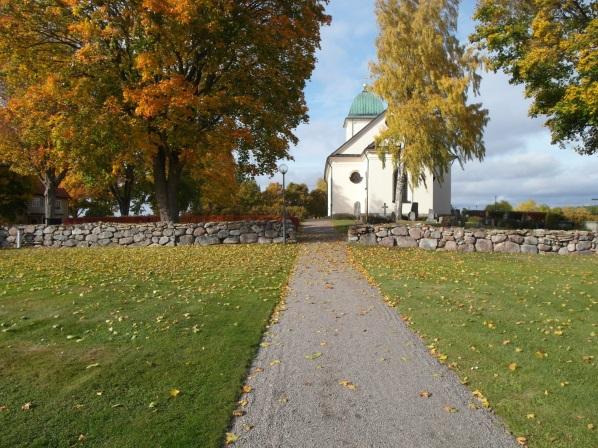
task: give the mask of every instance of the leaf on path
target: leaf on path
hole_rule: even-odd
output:
[[[432,393],[426,390],[423,390],[419,392],[419,396],[426,399],[431,397],[432,395]]]
[[[242,427],[245,432],[248,432],[253,429],[254,426],[246,423],[242,424]]]
[[[229,432],[227,434],[226,432],[225,443],[227,445],[231,445],[235,443],[238,439],[239,438],[236,434]]]
[[[455,413],[459,411],[455,408],[455,407],[447,405],[448,406],[444,406],[443,410],[448,413]]]
[[[280,364],[282,362],[279,360],[274,360],[270,362],[270,366],[275,366]]]
[[[240,400],[239,399],[238,404],[242,407],[246,407],[248,404],[249,403],[248,400],[244,399]]]
[[[237,417],[241,417],[245,415],[246,413],[245,411],[241,409],[236,409],[238,410],[233,411],[233,416]]]
[[[242,392],[245,393],[250,393],[253,389],[253,387],[249,385],[244,385],[242,388]]]
[[[173,398],[175,398],[179,396],[181,392],[179,389],[174,388],[169,391],[169,395]]]
[[[320,352],[315,352],[310,355],[305,355],[305,358],[309,360],[314,360],[322,356],[322,353]]]
[[[350,390],[356,390],[357,386],[353,383],[351,381],[345,380],[341,380],[340,379],[339,384]]]

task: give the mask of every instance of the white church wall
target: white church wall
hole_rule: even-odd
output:
[[[373,120],[370,118],[348,118],[345,120],[346,140],[347,141],[360,131]]]
[[[379,134],[381,129],[384,125],[384,121],[383,116],[377,119],[378,121],[373,127],[355,139],[355,141],[351,143],[351,145],[343,150],[340,154],[348,154],[361,155],[366,148],[374,141],[376,136]]]
[[[355,202],[360,202],[361,211],[365,213],[365,198],[366,172],[364,164],[357,158],[351,158],[345,162],[337,160],[333,161],[330,171],[332,188],[331,187],[332,199],[331,204],[329,204],[329,210],[330,214],[353,214],[354,210]],[[361,182],[357,184],[351,182],[350,177],[355,171],[359,172],[362,178]]]
[[[393,168],[391,156],[387,156],[385,166],[376,153],[367,153],[367,160],[369,160],[368,195],[368,212],[371,214],[384,215],[384,203],[388,207],[385,213],[389,214],[393,212],[394,206],[392,201],[393,197],[392,191],[393,187]]]

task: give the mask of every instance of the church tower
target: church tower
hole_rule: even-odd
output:
[[[366,85],[364,85],[363,90],[354,100],[350,109],[349,114],[345,120],[344,125],[346,132],[346,142],[350,139],[386,109],[384,104],[381,99],[374,94],[368,91]]]

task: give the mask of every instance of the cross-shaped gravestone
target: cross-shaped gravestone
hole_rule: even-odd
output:
[[[387,204],[385,202],[383,206],[384,207],[382,207],[384,211],[384,216],[386,216],[387,212],[388,207],[389,208]]]

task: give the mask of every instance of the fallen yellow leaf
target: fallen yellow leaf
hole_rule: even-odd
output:
[[[244,385],[242,388],[242,392],[245,393],[249,393],[253,390],[252,386],[248,385]]]
[[[420,390],[419,396],[426,399],[431,397],[432,395],[433,394],[426,390],[422,390],[421,392]]]
[[[522,436],[518,437],[517,436],[516,441],[517,443],[522,446],[526,446],[527,444],[527,438]]]
[[[226,433],[225,442],[226,445],[231,445],[235,443],[238,439],[238,437],[236,434],[232,433],[228,432],[230,433]]]
[[[512,371],[514,371],[518,369],[519,367],[517,363],[511,363],[508,365],[508,369]]]
[[[443,410],[448,413],[455,413],[459,411],[454,407],[447,405],[448,406],[444,406]]]
[[[351,382],[347,380],[342,380],[338,383],[348,389],[352,390],[356,390],[357,386]]]
[[[169,395],[173,398],[175,398],[179,396],[181,392],[179,389],[174,388],[169,391]]]

